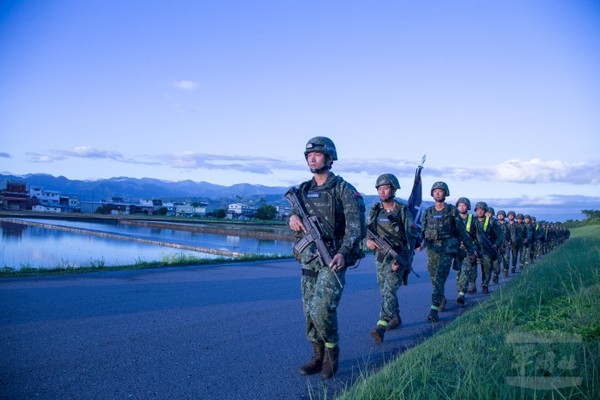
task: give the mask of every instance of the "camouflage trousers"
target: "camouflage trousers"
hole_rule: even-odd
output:
[[[487,287],[491,279],[493,268],[493,263],[492,259],[489,255],[484,253],[478,257],[478,262],[481,266],[481,276],[482,286]],[[474,267],[477,269],[477,266]]]
[[[402,270],[396,271],[392,271],[392,261],[384,261],[382,262],[376,261],[377,277],[377,281],[382,299],[379,316],[379,320],[382,321],[389,322],[393,317],[396,312],[399,312],[399,304],[397,294],[397,292],[400,286],[403,272]]]
[[[468,257],[463,257],[459,258],[458,255],[455,261],[459,266],[456,276],[456,284],[458,292],[466,292],[471,278],[471,272],[472,268],[471,263]]]
[[[511,264],[514,269],[518,265],[523,266],[524,262],[523,245],[513,244],[511,247],[511,258],[512,256]]]
[[[502,251],[498,253],[498,257],[494,262],[494,272],[498,274],[499,274],[501,270],[508,271],[510,267],[509,262],[509,256],[508,251]]]
[[[303,303],[303,307],[306,323],[306,336],[308,341],[312,343],[337,343],[339,340],[338,330],[337,309],[342,296],[343,289],[335,277],[333,272],[327,267],[317,269],[320,271],[316,277],[303,275],[301,281],[301,290]],[[345,285],[345,271],[336,272],[339,279]]]
[[[427,266],[432,285],[432,306],[439,307],[445,293],[445,285],[451,266],[454,254],[444,253],[439,253],[428,249],[427,252],[428,258],[428,262]]]

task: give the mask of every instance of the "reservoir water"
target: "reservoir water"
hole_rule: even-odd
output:
[[[18,269],[23,267],[44,268],[66,267],[131,265],[141,262],[152,262],[179,257],[214,258],[221,255],[190,250],[186,248],[204,248],[222,252],[219,254],[237,253],[261,255],[292,255],[292,243],[285,241],[269,240],[185,231],[173,229],[91,222],[21,218],[13,222],[0,218],[0,268],[7,267]],[[77,232],[65,231],[71,227]],[[102,237],[101,234],[108,234],[112,237]],[[48,228],[52,224],[56,229]],[[179,245],[183,248],[173,248]]]

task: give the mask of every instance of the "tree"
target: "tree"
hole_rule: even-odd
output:
[[[255,216],[257,219],[264,220],[272,220],[276,217],[277,213],[277,210],[275,206],[265,203],[259,206],[256,212]]]
[[[216,209],[214,213],[215,218],[224,219],[226,215],[226,211],[223,209]]]

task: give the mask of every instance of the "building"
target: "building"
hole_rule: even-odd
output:
[[[29,195],[26,189],[26,183],[21,181],[10,181],[6,183],[6,188],[0,191],[0,209],[15,211],[30,209],[30,202]]]
[[[226,215],[227,219],[247,219],[253,217],[257,211],[257,207],[251,206],[241,203],[232,203],[228,205],[228,209]]]

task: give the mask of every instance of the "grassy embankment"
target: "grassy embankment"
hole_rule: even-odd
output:
[[[339,399],[582,399],[597,399],[600,392],[600,225],[572,229],[571,239],[522,273],[509,284],[491,295],[487,301],[452,322],[422,344],[406,351],[374,375],[361,377],[356,385],[340,395]]]

